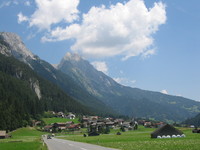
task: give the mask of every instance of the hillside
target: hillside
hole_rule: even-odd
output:
[[[58,66],[58,69],[73,78],[75,82],[79,85],[83,87],[91,94],[96,97],[103,102],[107,104],[120,114],[127,115],[131,117],[146,117],[158,120],[168,121],[171,120],[176,121],[180,121],[185,119],[185,117],[189,117],[193,116],[199,112],[200,112],[200,103],[183,97],[174,96],[163,94],[159,92],[155,92],[143,90],[136,88],[132,88],[120,85],[111,78],[103,73],[95,69],[88,61],[83,59],[79,55],[67,53]]]
[[[91,114],[91,112],[88,108],[84,106],[65,94],[65,93],[56,86],[40,77],[28,66],[12,57],[7,57],[1,54],[0,55],[0,115],[0,130],[13,130],[20,127],[24,126],[30,123],[30,119],[33,118],[38,119],[38,115],[40,115],[45,111],[49,110],[58,111],[64,111],[75,112],[79,114]]]
[[[36,55],[32,54],[32,52],[28,50],[22,41],[19,36],[13,33],[4,32],[0,32],[0,42],[2,46],[1,45],[0,53],[1,53],[6,56],[12,56],[21,61],[22,62],[26,63],[29,67],[41,77],[46,79],[55,84],[60,88],[67,94],[72,97],[83,105],[87,107],[94,112],[99,115],[112,115],[116,114],[113,110],[101,101],[100,101],[95,97],[89,93],[80,85],[76,84],[71,77],[54,68],[52,65],[36,56]]]

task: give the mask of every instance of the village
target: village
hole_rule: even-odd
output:
[[[137,130],[139,125],[141,125],[145,127],[146,128],[158,128],[164,125],[166,123],[162,122],[145,120],[146,119],[135,119],[127,120],[119,118],[113,118],[109,117],[105,118],[97,116],[83,116],[79,118],[79,123],[76,123],[72,120],[76,119],[76,115],[72,113],[64,114],[66,113],[60,112],[56,112],[50,111],[52,117],[71,119],[69,120],[71,121],[63,122],[56,122],[49,124],[45,125],[42,129],[43,131],[51,133],[57,133],[61,132],[65,133],[72,132],[77,132],[81,130],[82,129],[87,129],[87,132],[88,136],[93,136],[101,134],[108,134],[110,131],[110,129],[118,129],[122,132],[133,130]],[[41,122],[37,122],[38,124]],[[122,133],[117,133],[120,134]]]
[[[116,133],[117,135],[121,135],[123,131],[124,132],[133,130],[137,130],[139,126],[143,126],[145,128],[153,128],[161,130],[163,126],[167,126],[167,128],[169,128],[164,130],[169,130],[169,134],[174,134],[170,132],[174,130],[177,134],[178,136],[180,133],[180,137],[184,137],[185,135],[181,132],[180,132],[170,125],[164,122],[155,121],[151,121],[146,119],[141,119],[135,118],[127,120],[119,118],[104,117],[96,116],[77,116],[75,115],[77,114],[60,112],[48,111],[47,113],[49,118],[55,118],[66,119],[71,120],[66,122],[63,121],[59,122],[55,122],[48,124],[42,124],[42,121],[32,120],[32,126],[37,128],[44,132],[48,132],[50,136],[51,135],[55,135],[57,133],[65,134],[72,133],[83,133],[83,136],[97,136],[101,134],[109,134],[111,129],[121,131]],[[6,133],[6,131],[0,131],[0,139],[9,138],[13,136],[11,135]],[[193,129],[192,132],[195,133],[200,133],[200,130],[192,126],[189,126]],[[158,132],[157,130],[150,136],[153,138],[162,138],[162,136],[158,135],[158,136],[153,135]],[[78,120],[78,122],[76,121],[74,120]],[[174,137],[177,135],[173,135]]]

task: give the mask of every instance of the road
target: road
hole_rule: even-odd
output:
[[[47,144],[48,148],[48,150],[118,150],[116,149],[108,148],[104,147],[91,144],[84,143],[71,141],[67,140],[59,139],[56,138],[48,139],[45,137],[43,139],[46,144]]]

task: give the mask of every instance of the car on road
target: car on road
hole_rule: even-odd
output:
[[[47,135],[47,139],[51,139],[51,135]]]

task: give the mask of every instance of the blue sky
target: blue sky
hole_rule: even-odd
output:
[[[126,85],[152,91],[157,91],[172,95],[182,96],[196,100],[200,100],[200,38],[200,0],[185,1],[181,0],[115,0],[9,0],[0,0],[0,31],[10,32],[14,32],[21,36],[26,46],[36,55],[52,64],[58,64],[64,55],[68,52],[77,52],[88,60],[98,69],[103,71],[120,83]]]

